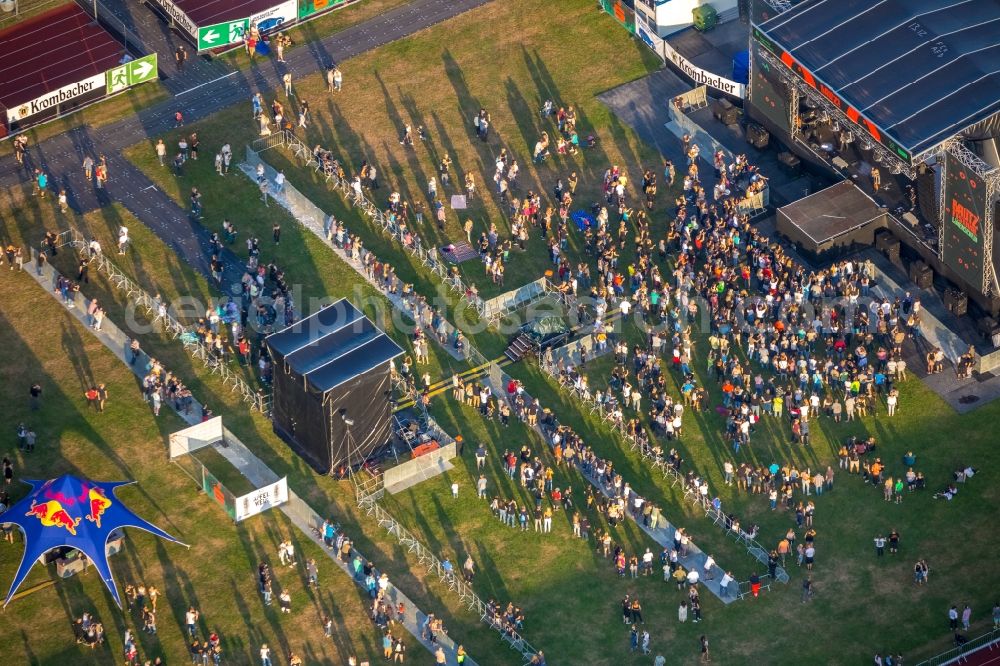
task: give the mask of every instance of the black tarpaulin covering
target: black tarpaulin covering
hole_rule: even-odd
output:
[[[913,154],[920,153],[1000,113],[1000,0],[813,0],[799,5],[761,24],[759,28],[832,90]]]
[[[403,353],[401,348],[348,301],[342,299],[294,325],[265,339],[274,363],[272,419],[275,431],[319,473],[327,474],[341,465],[358,463],[390,437],[390,361]]]

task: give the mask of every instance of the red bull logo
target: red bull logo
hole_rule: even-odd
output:
[[[90,511],[85,517],[87,520],[95,523],[96,527],[101,528],[101,517],[107,509],[113,502],[106,497],[103,490],[99,488],[90,488],[88,492],[89,507]]]
[[[61,527],[65,529],[75,536],[76,534],[76,528],[80,522],[80,518],[72,518],[63,507],[60,501],[56,500],[50,500],[42,504],[38,504],[33,499],[30,510],[26,514],[26,516],[34,516],[38,518],[44,527]]]

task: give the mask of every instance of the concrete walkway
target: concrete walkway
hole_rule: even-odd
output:
[[[735,578],[728,586],[726,592],[722,590],[720,584],[725,571],[717,564],[713,565],[707,574],[704,567],[709,554],[704,552],[692,540],[687,546],[688,554],[684,557],[679,557],[679,563],[688,571],[696,569],[700,575],[699,583],[703,588],[707,589],[726,605],[738,599],[738,582]],[[669,549],[673,548],[674,538],[678,528],[668,521],[661,512],[656,528],[650,528],[632,514],[631,510],[627,510],[626,515],[659,545]],[[598,480],[588,475],[579,467],[582,476],[608,498],[612,497],[614,493]],[[659,563],[660,553],[655,553],[654,576],[662,577],[662,567]],[[705,576],[710,575],[710,579]]]
[[[106,317],[100,330],[94,330],[86,311],[89,300],[81,291],[73,294],[73,308],[64,304],[61,296],[54,289],[59,273],[47,262],[39,273],[33,260],[36,252],[32,251],[32,262],[24,264],[23,269],[29,275],[76,319],[139,378],[143,378],[150,359],[143,351],[133,365],[128,360],[131,338]],[[335,552],[325,547],[318,531],[325,519],[305,503],[290,489],[289,502],[280,507],[294,525],[310,540],[322,548],[331,561],[360,587],[364,587],[364,582],[356,580],[348,565],[337,557]],[[226,447],[217,444],[213,447],[257,488],[276,482],[280,478],[261,461],[239,440],[229,438]],[[390,583],[388,590],[389,599],[395,604],[403,602],[407,608],[402,626],[433,655],[436,648],[434,644],[421,638],[421,628],[426,617],[425,613],[399,589]],[[188,412],[178,411],[178,415],[190,426],[202,421],[202,403],[194,398]],[[446,654],[448,664],[457,666],[456,654],[457,644],[450,636],[442,635],[439,641]],[[467,657],[464,664],[477,664]],[[168,400],[165,405],[173,407]],[[361,554],[362,560],[369,560]]]

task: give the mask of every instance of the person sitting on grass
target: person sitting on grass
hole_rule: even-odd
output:
[[[952,500],[955,495],[957,495],[958,491],[957,487],[953,484],[949,484],[942,492],[936,493],[931,497],[936,498],[934,499],[943,498],[949,501]]]

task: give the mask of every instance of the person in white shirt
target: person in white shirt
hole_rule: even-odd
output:
[[[721,594],[724,598],[728,593],[728,586],[734,579],[731,573],[727,571],[724,575],[720,582],[720,588]]]
[[[706,580],[712,580],[713,578],[712,570],[716,563],[712,555],[708,555],[708,556],[704,563],[703,568],[705,572]]]

